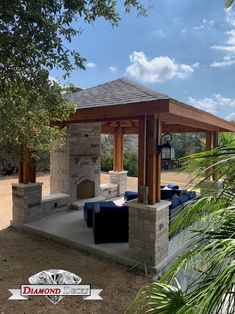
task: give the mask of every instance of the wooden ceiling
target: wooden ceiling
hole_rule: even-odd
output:
[[[139,132],[139,120],[118,120],[114,121],[106,121],[101,123],[101,133],[104,134],[115,134],[119,128],[121,128],[123,134],[138,134]],[[163,122],[162,129],[163,133],[174,133],[195,132],[206,132],[203,129],[186,126],[181,125],[177,124],[171,124],[167,122]]]

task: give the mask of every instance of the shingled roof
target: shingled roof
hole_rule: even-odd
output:
[[[119,79],[100,85],[73,93],[70,97],[70,101],[77,105],[77,109],[105,106],[109,106],[127,104],[145,102],[163,99],[169,99],[169,96],[163,94],[154,90],[149,89],[143,86],[133,82],[125,78],[119,78]]]

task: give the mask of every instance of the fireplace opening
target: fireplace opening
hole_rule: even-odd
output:
[[[77,199],[84,199],[91,198],[95,197],[95,182],[88,179],[84,180],[78,184],[77,185]]]

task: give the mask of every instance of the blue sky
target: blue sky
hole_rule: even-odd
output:
[[[207,1],[203,0],[152,0],[154,7],[146,18],[137,16],[135,10],[130,14],[122,14],[122,20],[118,28],[112,28],[110,24],[101,19],[97,20],[93,26],[82,23],[76,24],[84,30],[79,37],[74,39],[70,46],[80,52],[87,60],[86,71],[78,70],[72,72],[69,81],[79,87],[86,88],[107,82],[123,76],[165,93],[174,98],[227,119],[235,119],[235,93],[234,82],[235,60],[235,9],[228,11],[224,11],[224,0]],[[61,73],[57,70],[52,70],[51,76],[63,82]]]

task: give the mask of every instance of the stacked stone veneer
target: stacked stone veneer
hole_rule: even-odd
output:
[[[139,203],[135,201],[128,202],[129,212],[129,256],[134,259],[142,262],[146,264],[151,267],[155,267],[168,257],[169,240],[167,235],[169,228],[169,208],[170,202],[166,201],[162,201],[154,205],[147,205]]]
[[[42,183],[33,183],[29,184],[12,184],[12,199],[13,203],[12,212],[12,221],[16,223],[26,223],[34,221],[46,216],[51,215],[59,211],[67,209],[69,205],[69,196],[65,194],[56,194],[52,195],[42,198]]]
[[[122,172],[114,171],[109,171],[110,181],[111,184],[113,184],[117,185],[118,189],[117,192],[117,196],[123,196],[127,188],[127,171],[120,171]]]
[[[101,128],[99,123],[82,123],[78,124],[70,125],[68,131],[67,136],[62,139],[58,139],[57,143],[51,153],[50,172],[51,177],[50,184],[51,193],[59,193],[57,192],[65,193],[70,195],[70,201],[73,202],[77,200],[77,185],[83,181],[88,179],[95,183],[94,196],[100,196],[100,152]]]
[[[13,200],[12,217],[13,221],[22,223],[31,221],[36,220],[42,217],[42,209],[41,205],[42,195],[42,184],[38,183],[34,183],[30,184],[13,184],[12,187],[12,202]]]

